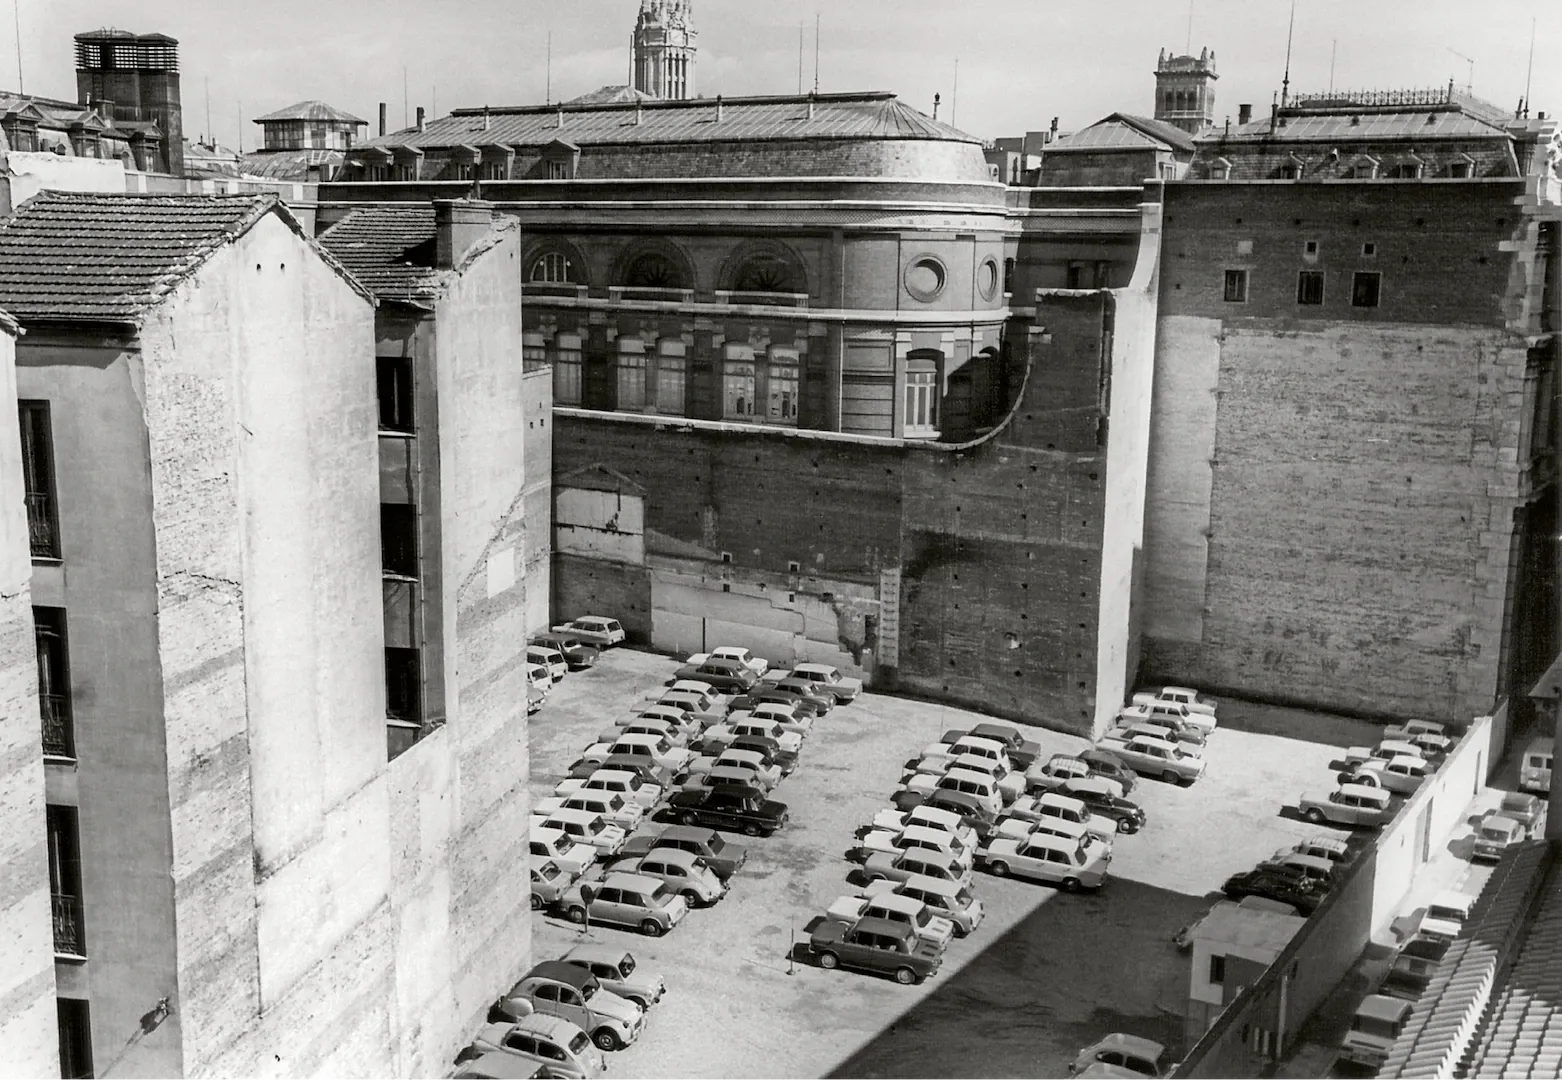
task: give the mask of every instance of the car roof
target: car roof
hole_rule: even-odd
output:
[[[462,1065],[456,1076],[478,1076],[498,1080],[528,1080],[539,1075],[545,1067],[543,1063],[528,1056],[521,1056],[510,1052],[496,1050],[486,1052]]]
[[[1473,908],[1476,898],[1470,894],[1454,889],[1448,889],[1437,894],[1430,902],[1428,906],[1468,911]]]
[[[941,823],[951,828],[962,827],[964,823],[960,815],[940,807],[923,804],[915,807],[908,811],[908,823],[912,822],[919,817],[923,819]]]
[[[1343,852],[1348,850],[1349,846],[1348,842],[1341,838],[1329,836],[1312,836],[1297,842],[1303,845],[1319,847]]]
[[[654,848],[641,858],[653,858],[683,865],[691,865],[701,857],[695,853],[679,848],[658,849]]]
[[[1378,742],[1377,749],[1404,752],[1413,757],[1421,757],[1419,750],[1411,741],[1398,739],[1385,739]]]
[[[1286,853],[1277,861],[1291,865],[1332,873],[1335,866],[1331,860],[1298,852],[1292,851]]]
[[[574,959],[608,963],[616,965],[631,954],[626,949],[612,945],[587,943],[573,946],[560,958],[560,962],[568,962]]]
[[[1022,732],[1012,726],[986,722],[981,722],[972,727],[968,734],[987,736],[989,733],[1000,738],[1004,741],[1025,741]]]
[[[654,839],[666,839],[681,840],[686,839],[709,840],[716,830],[698,826],[670,825],[663,828],[661,832]]]
[[[585,779],[588,781],[595,778],[613,779],[622,778],[628,781],[638,781],[642,779],[639,775],[630,769],[612,766],[604,766],[596,769]]]
[[[1375,801],[1388,802],[1389,792],[1385,789],[1367,785],[1347,783],[1339,786],[1339,792],[1359,796],[1366,796]]]
[[[1164,1045],[1148,1039],[1124,1033],[1113,1033],[1104,1037],[1088,1049],[1107,1048],[1118,1049],[1132,1054],[1137,1057],[1155,1061],[1167,1051]]]
[[[885,892],[869,898],[869,904],[876,903],[890,910],[898,910],[913,914],[920,910],[924,905],[923,901],[896,893],[890,892]]]
[[[1008,744],[1002,740],[972,733],[968,733],[958,738],[957,743],[975,744],[984,748],[989,748],[1007,752]]]
[[[918,874],[912,874],[905,879],[903,884],[907,887],[913,887],[928,892],[932,892],[951,897],[957,894],[963,886],[959,882]]]
[[[722,782],[720,786],[750,786],[747,781],[754,775],[751,771],[735,765],[725,765],[717,764],[712,766],[706,775]],[[716,785],[707,783],[707,787]]]
[[[1491,814],[1482,823],[1482,827],[1495,826],[1500,828],[1505,826],[1509,832],[1525,828],[1523,823],[1502,814]]]
[[[982,770],[970,768],[959,764],[959,759],[944,773],[942,778],[947,778],[961,780],[979,780],[988,784],[996,783],[991,773]]]
[[[950,844],[953,839],[952,835],[947,831],[920,824],[907,824],[902,831],[902,835],[914,838],[923,838],[937,841],[941,844]]]
[[[661,879],[648,875],[627,871],[611,871],[600,880],[599,886],[653,890],[665,884]],[[587,882],[582,884],[591,884]]]
[[[856,925],[857,929],[904,940],[913,934],[913,930],[908,924],[872,916],[861,919]]]
[[[574,1023],[561,1017],[540,1012],[534,1012],[509,1025],[507,1030],[519,1029],[528,1032],[546,1036],[566,1046],[575,1035],[582,1030]]]
[[[1357,1015],[1383,1020],[1396,1023],[1408,1015],[1412,1008],[1411,1003],[1402,999],[1380,994],[1374,994],[1365,998],[1357,1010]]]
[[[591,973],[575,965],[555,960],[539,962],[522,977],[522,981],[531,978],[544,978],[581,988],[591,985],[595,980]]]
[[[797,663],[793,666],[792,671],[805,671],[822,672],[826,673],[838,670],[831,665],[812,662]]]
[[[1040,831],[1047,832],[1059,836],[1066,836],[1077,840],[1089,834],[1089,827],[1082,822],[1076,822],[1050,815],[1043,815],[1041,820],[1034,823]]]
[[[1070,852],[1077,850],[1078,843],[1057,834],[1043,831],[1031,833],[1025,844],[1036,844],[1058,850]]]
[[[1081,811],[1087,809],[1082,800],[1054,791],[1047,791],[1036,797],[1038,805],[1054,805]]]
[[[565,807],[561,807],[548,815],[548,820],[560,820],[578,823],[597,820],[601,819],[602,815],[598,812]]]

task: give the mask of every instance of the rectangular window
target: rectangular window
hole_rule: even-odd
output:
[[[1225,302],[1246,302],[1248,293],[1248,271],[1227,269],[1224,273],[1224,292],[1223,297]]]
[[[523,370],[528,372],[539,368],[547,364],[547,347],[545,339],[541,333],[529,332],[523,334],[522,348]]]
[[[59,559],[60,551],[50,415],[50,404],[45,401],[22,400],[18,403],[25,496],[29,527],[31,556],[36,559]]]
[[[421,676],[420,651],[415,648],[385,648],[386,694],[386,711],[389,719],[415,724],[421,721]]]
[[[91,1047],[89,1002],[79,999],[57,998],[57,1010],[61,1077],[70,1080],[77,1078],[90,1078],[94,1076]]]
[[[33,611],[39,687],[39,702],[43,733],[43,746],[45,757],[75,759],[65,612],[62,608],[34,606]]]
[[[382,568],[385,575],[415,579],[419,577],[417,532],[417,512],[414,506],[403,504],[380,504],[382,552]]]
[[[567,162],[559,160],[556,160],[547,162],[547,178],[551,180],[565,180],[569,179],[569,166]]]
[[[774,423],[796,425],[798,418],[799,363],[796,352],[775,350],[772,354],[767,373],[767,402],[766,419]]]
[[[751,420],[755,414],[755,366],[752,360],[729,359],[724,362],[723,373],[723,418],[728,419]]]
[[[410,433],[414,430],[412,362],[410,357],[378,357],[376,363],[380,430]]]
[[[502,161],[486,162],[483,169],[483,178],[489,180],[502,180],[507,179],[507,167],[505,162]]]
[[[46,809],[47,848],[53,908],[53,935],[56,956],[85,957],[78,822],[76,808],[50,805]]]
[[[659,345],[655,375],[655,408],[658,413],[672,415],[683,415],[685,411],[686,377],[686,347],[683,341],[663,341]]]
[[[1107,261],[1098,261],[1094,264],[1093,287],[1103,289],[1111,287],[1112,271],[1112,264]]]
[[[559,405],[580,406],[582,398],[582,375],[583,367],[581,339],[578,335],[560,334],[555,338],[554,355],[554,402]]]
[[[1449,176],[1452,178],[1469,178],[1471,175],[1471,166],[1469,162],[1457,162],[1450,165],[1449,170]]]
[[[1324,287],[1324,274],[1320,271],[1308,271],[1299,272],[1298,282],[1297,303],[1303,305],[1319,305],[1323,303]]]
[[[1209,965],[1209,976],[1208,980],[1211,984],[1220,985],[1224,983],[1225,971],[1225,955],[1211,955]]]
[[[619,410],[642,411],[646,408],[646,359],[643,342],[638,339],[620,339],[617,367],[617,391],[616,406]]]
[[[1381,272],[1356,272],[1353,278],[1352,305],[1356,307],[1378,307],[1380,299]]]
[[[905,436],[937,434],[937,370],[912,370],[907,373],[905,391],[903,420]]]
[[[1070,289],[1083,289],[1087,287],[1086,283],[1087,263],[1074,261],[1068,264],[1067,271],[1066,287]]]

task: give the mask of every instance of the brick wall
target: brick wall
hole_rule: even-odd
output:
[[[1523,338],[1508,329],[1520,182],[1454,185],[1297,185],[1284,190],[1265,185],[1168,185],[1149,506],[1145,676],[1350,712],[1454,718],[1488,710],[1496,691],[1513,516],[1520,499],[1516,461],[1528,357]],[[1352,307],[1349,276],[1362,268],[1383,273],[1382,303],[1376,308]],[[1296,274],[1317,268],[1327,277],[1323,305],[1297,305]],[[1222,269],[1249,269],[1249,300],[1237,305],[1222,300]]]

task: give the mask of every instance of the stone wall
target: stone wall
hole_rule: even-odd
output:
[[[554,426],[552,420],[552,372],[551,367],[539,366],[525,373],[524,388],[527,431],[524,453],[525,501],[524,518],[528,525],[525,536],[524,576],[527,584],[526,595],[527,608],[526,631],[529,636],[546,631],[551,624],[552,502],[552,446]]]

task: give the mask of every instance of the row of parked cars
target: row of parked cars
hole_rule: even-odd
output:
[[[1396,799],[1412,795],[1434,773],[1453,746],[1454,736],[1441,723],[1416,719],[1386,729],[1377,745],[1350,747],[1344,757],[1345,768],[1336,774],[1337,786],[1333,791],[1305,794],[1299,801],[1299,813],[1313,824],[1329,823],[1354,828],[1378,828],[1390,821],[1399,808]]]
[[[542,708],[551,689],[569,673],[595,666],[602,649],[621,643],[625,636],[621,625],[615,620],[599,616],[584,616],[568,623],[553,627],[548,632],[534,636],[528,644],[526,651],[528,679],[528,714],[536,713]]]

